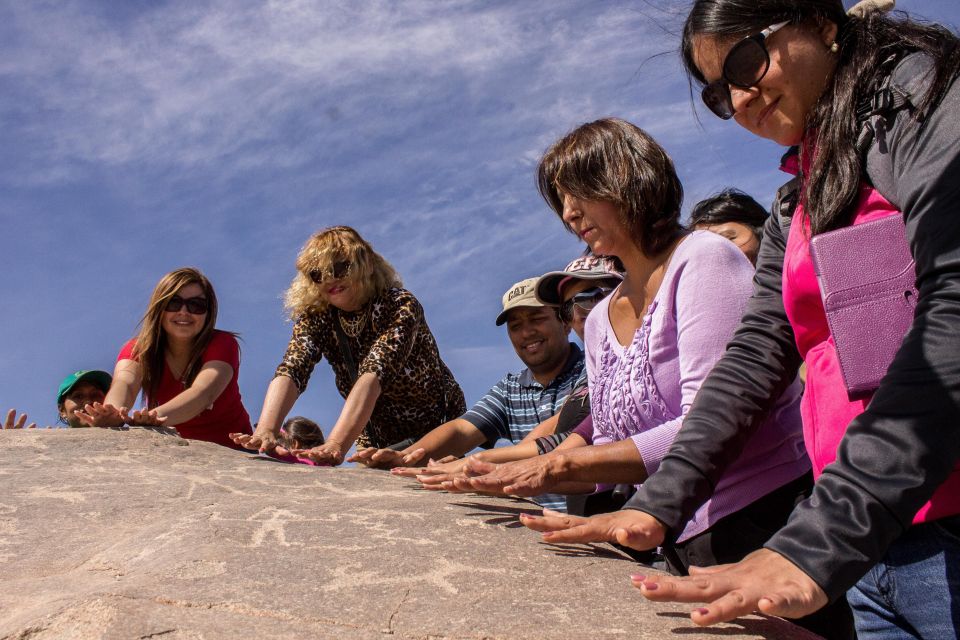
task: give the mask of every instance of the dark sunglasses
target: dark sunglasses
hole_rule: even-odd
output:
[[[767,38],[790,22],[782,22],[771,26],[759,33],[743,39],[732,48],[724,59],[721,78],[708,84],[703,88],[701,96],[704,103],[715,115],[725,120],[731,119],[735,113],[731,95],[730,86],[746,89],[756,86],[765,76],[769,69],[770,59],[765,43]]]
[[[595,287],[576,294],[561,305],[560,310],[561,319],[566,322],[572,322],[574,311],[574,307],[578,307],[586,315],[602,300],[613,290],[611,288]]]
[[[341,260],[333,263],[331,267],[327,269],[314,269],[308,272],[308,276],[314,283],[321,284],[325,281],[332,280],[338,280],[346,278],[351,272],[353,265],[352,261],[348,260]]]
[[[175,295],[168,300],[165,310],[169,312],[179,312],[185,306],[188,313],[195,315],[202,315],[208,312],[209,306],[206,297],[193,297],[184,299],[178,295]]]

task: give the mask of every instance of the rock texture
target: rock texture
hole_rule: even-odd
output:
[[[522,501],[431,493],[382,472],[281,464],[207,444],[140,430],[119,432],[94,430],[0,431],[0,639],[157,638],[161,640],[239,638],[462,638],[466,639],[617,638],[810,638],[809,634],[781,620],[752,617],[705,631],[691,626],[686,607],[648,603],[628,584],[636,564],[605,546],[550,547],[516,523],[517,514],[534,506]]]

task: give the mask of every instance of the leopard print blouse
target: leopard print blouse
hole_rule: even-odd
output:
[[[305,314],[297,319],[284,357],[276,371],[276,376],[288,376],[304,393],[314,366],[325,357],[333,368],[338,391],[345,399],[352,386],[352,380],[338,341],[338,333],[333,323],[339,321],[338,313],[351,320],[358,320],[361,314],[368,314],[359,336],[347,338],[359,375],[370,372],[377,376],[382,389],[370,421],[357,440],[358,448],[369,446],[385,447],[410,437],[418,438],[439,425],[462,415],[466,410],[463,392],[451,372],[440,357],[436,342],[426,323],[422,306],[409,290],[393,288],[375,298],[356,314],[346,313],[331,307],[319,314]]]

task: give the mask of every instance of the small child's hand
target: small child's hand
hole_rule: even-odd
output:
[[[341,447],[338,443],[329,442],[311,449],[295,449],[289,452],[293,455],[310,459],[316,462],[320,465],[329,466],[339,466],[343,461],[343,455]]]

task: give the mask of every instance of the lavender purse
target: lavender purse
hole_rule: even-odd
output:
[[[815,236],[810,243],[810,250],[830,330],[834,340],[841,370],[849,397],[860,397],[877,389],[912,323],[917,299],[915,264],[906,241],[903,215],[895,214],[880,219],[847,227]]]

